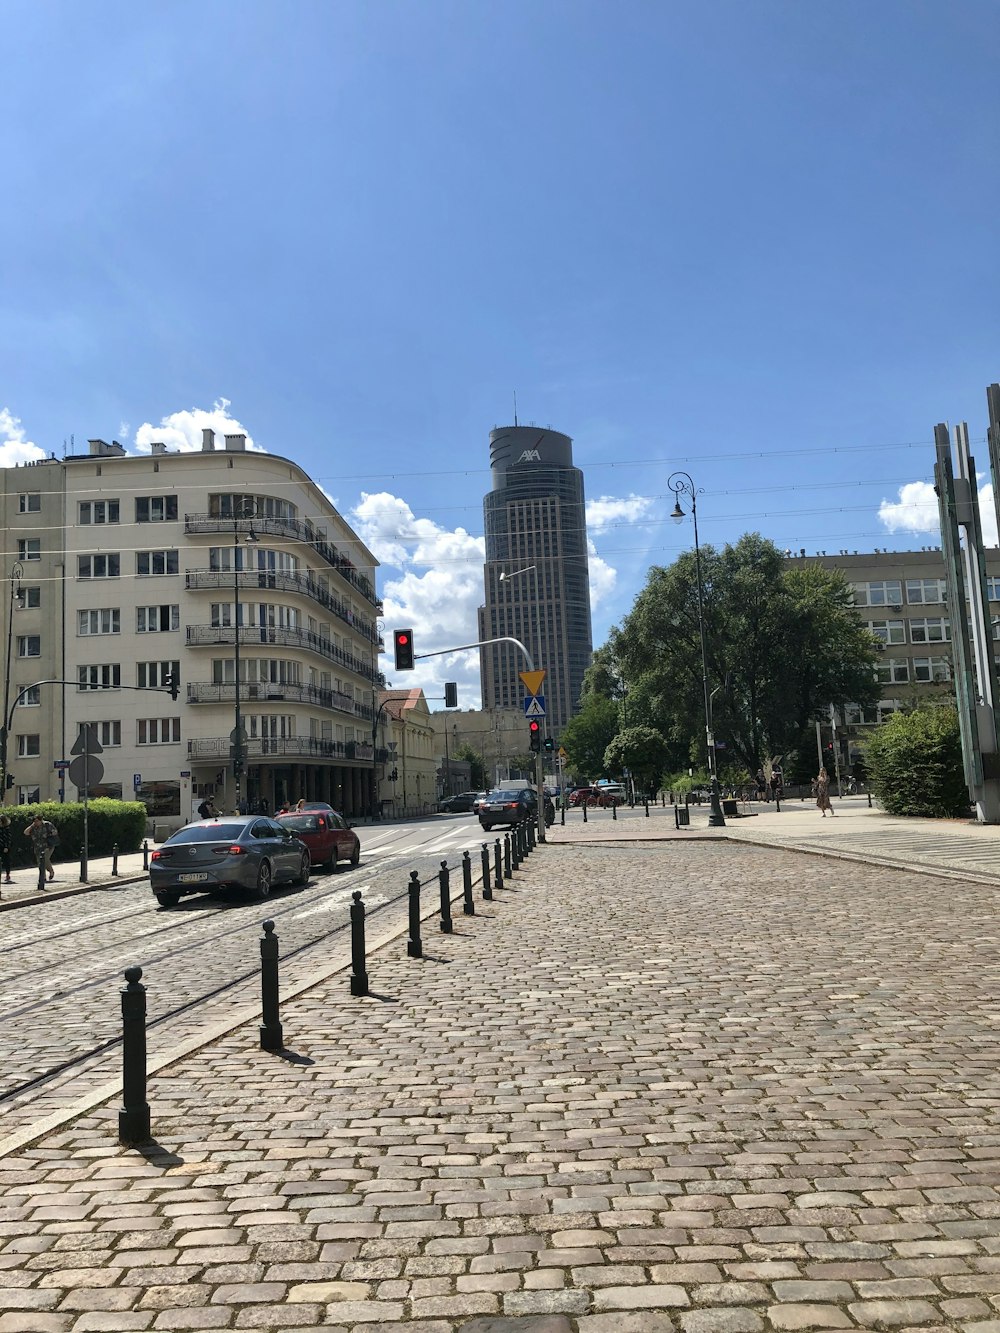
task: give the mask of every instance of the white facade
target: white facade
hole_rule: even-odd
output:
[[[203,451],[129,456],[117,445],[92,440],[89,454],[4,470],[2,502],[8,535],[9,597],[4,598],[4,631],[10,647],[9,704],[22,687],[38,680],[55,680],[13,711],[7,754],[17,798],[75,799],[77,793],[53,765],[69,757],[81,723],[96,723],[104,767],[103,794],[142,799],[154,820],[170,825],[185,821],[204,794],[212,794],[219,808],[233,809],[238,799],[271,807],[298,797],[327,800],[348,814],[368,813],[375,799],[371,720],[379,673],[375,559],[310,478],[290,460],[246,449],[244,436],[229,436],[221,450],[207,431]],[[238,783],[231,754],[236,718],[237,622],[244,768]],[[179,698],[171,699],[170,678],[179,683]]]

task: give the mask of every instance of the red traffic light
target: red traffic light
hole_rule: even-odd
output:
[[[540,728],[540,723],[536,720],[531,720],[529,723],[529,729],[532,734],[534,734],[538,732]]]
[[[397,643],[401,645],[406,645],[409,641],[409,636],[405,633],[400,632],[397,636]]]
[[[411,628],[400,629],[393,633],[394,645],[395,666],[397,670],[414,670],[415,662],[413,640],[413,632]]]

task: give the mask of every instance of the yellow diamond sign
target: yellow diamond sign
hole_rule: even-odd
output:
[[[520,672],[519,676],[531,696],[537,696],[547,672],[543,670],[525,671]]]

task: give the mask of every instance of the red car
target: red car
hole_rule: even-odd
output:
[[[593,805],[597,803],[598,793],[598,789],[593,787],[586,786],[574,789],[569,796],[569,805],[576,807],[586,804]]]
[[[349,860],[352,867],[357,867],[360,860],[360,841],[353,829],[340,814],[328,807],[276,815],[275,820],[308,847],[313,865],[326,865],[332,872],[336,867],[337,861],[343,859]]]

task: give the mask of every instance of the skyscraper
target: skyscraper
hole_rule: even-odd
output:
[[[583,476],[572,462],[572,439],[559,432],[517,425],[493,430],[490,435],[492,489],[484,498],[485,561],[485,605],[479,608],[479,639],[509,635],[525,643],[537,666],[548,672],[542,690],[546,703],[546,730],[555,738],[577,709],[584,674],[593,654]],[[522,655],[513,645],[499,644],[480,649],[483,708],[518,707],[524,691],[517,674],[526,666]]]

